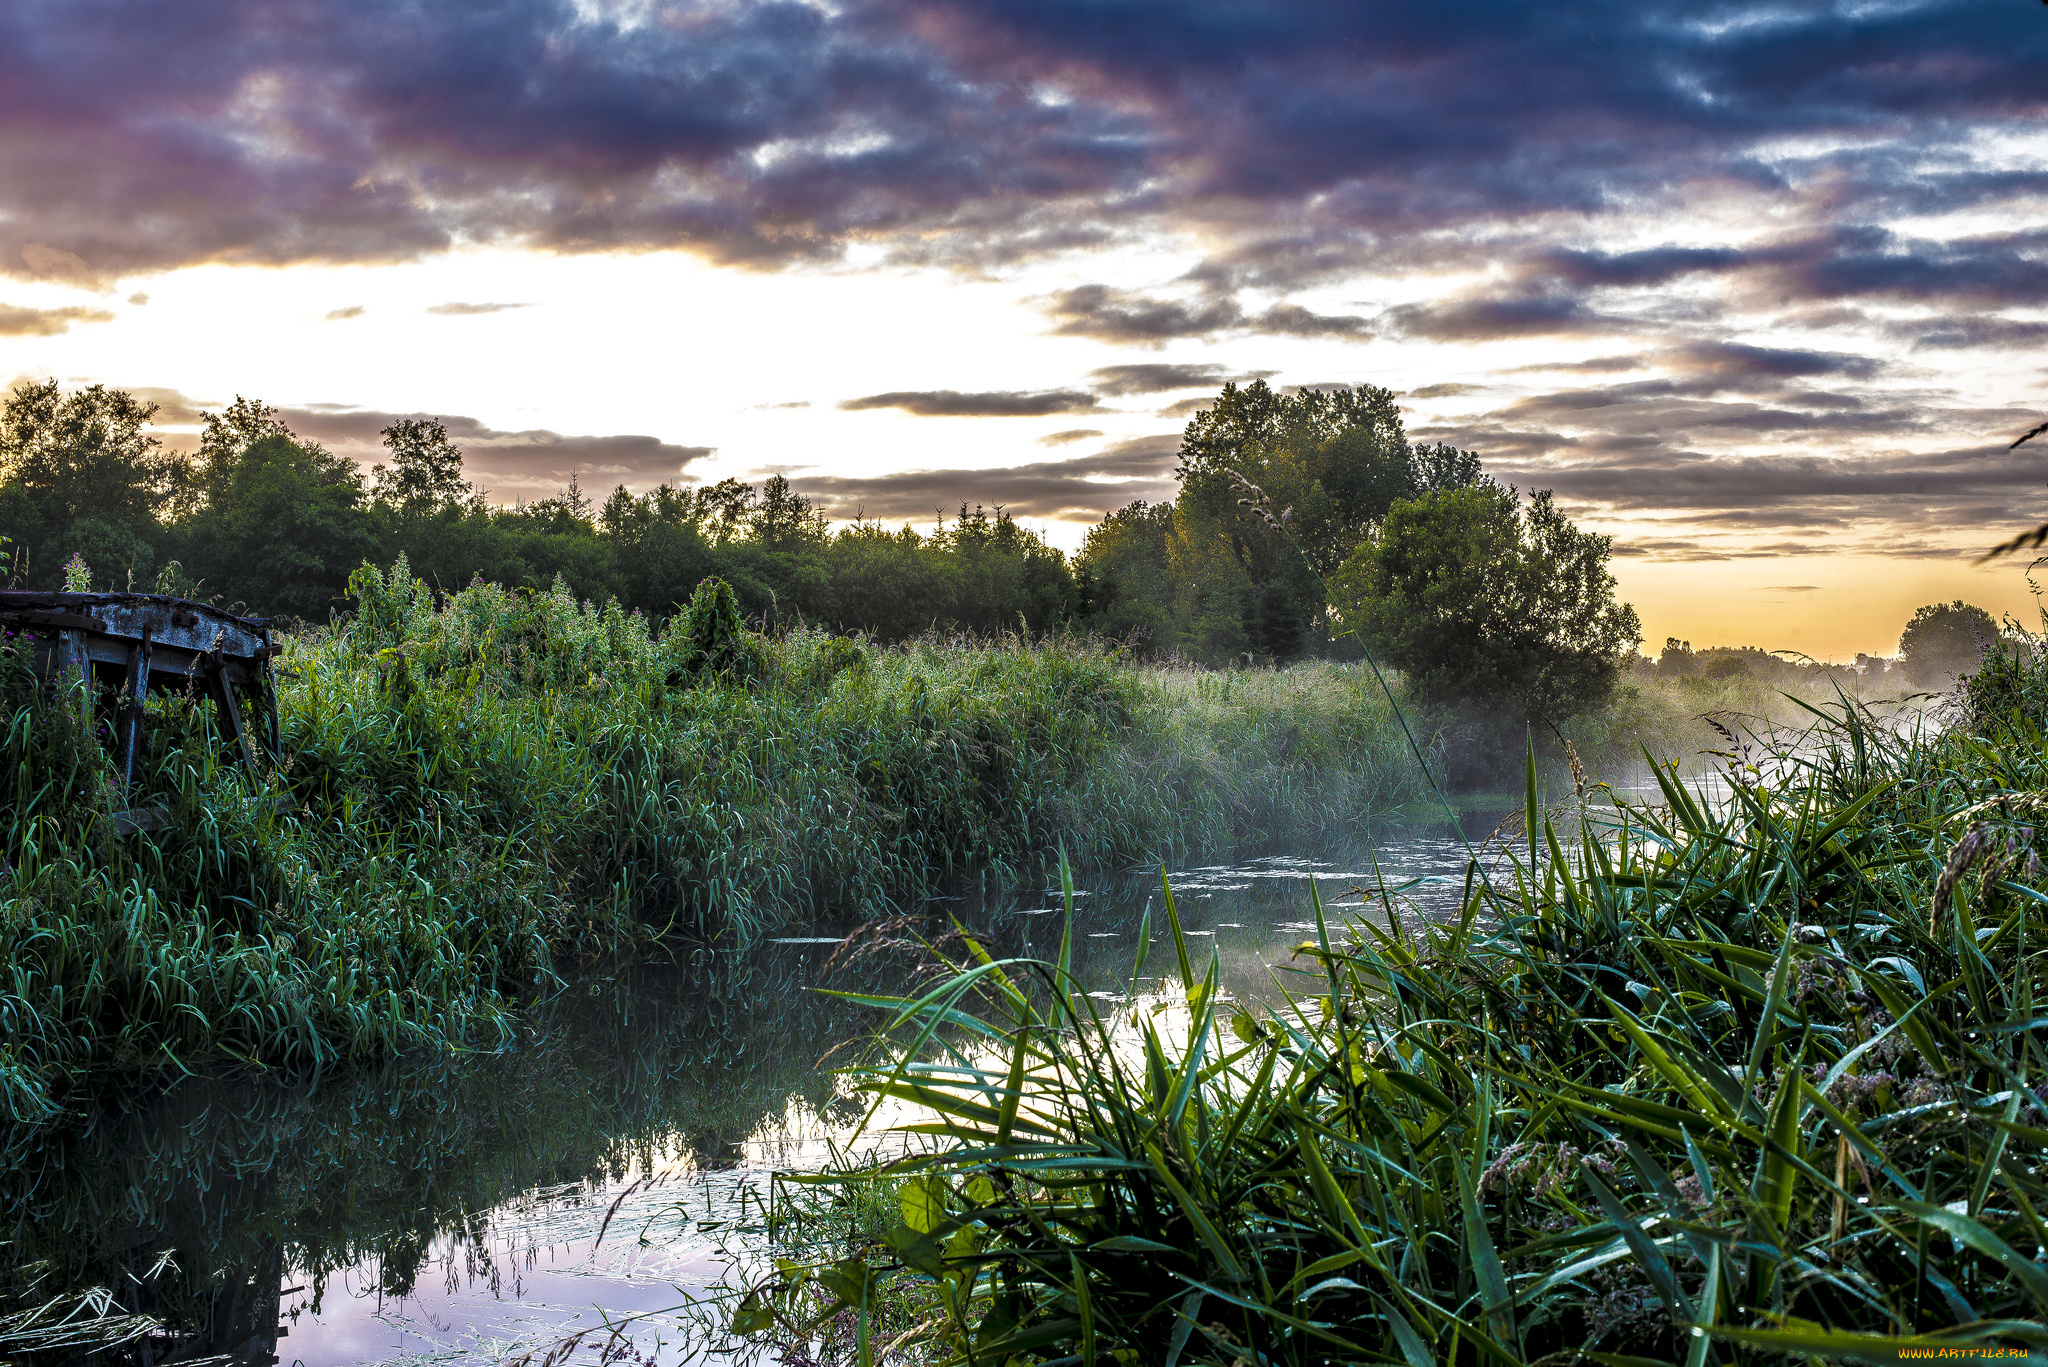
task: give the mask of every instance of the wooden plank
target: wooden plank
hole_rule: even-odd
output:
[[[130,647],[127,662],[126,701],[120,718],[117,744],[116,763],[124,792],[132,786],[136,753],[140,747],[145,703],[148,691],[151,668],[151,644],[149,634],[146,629],[142,639]]]
[[[256,759],[224,661],[217,655],[210,655],[208,672],[214,698],[219,710],[223,728],[230,743],[236,746],[243,767],[253,774],[256,767]]]
[[[77,629],[60,630],[55,665],[56,682],[61,696],[64,692],[75,690],[82,738],[89,745],[93,740],[93,715],[90,659],[87,652],[85,631]]]

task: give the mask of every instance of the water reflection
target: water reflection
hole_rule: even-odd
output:
[[[168,1328],[93,1359],[155,1363],[223,1354],[244,1362],[339,1363],[390,1358],[422,1346],[403,1321],[441,1317],[459,1292],[519,1306],[575,1235],[590,1206],[640,1182],[640,1206],[615,1212],[610,1233],[634,1248],[649,1214],[681,1195],[668,1189],[687,1179],[701,1198],[709,1173],[731,1173],[801,1155],[748,1152],[748,1141],[796,1116],[833,1117],[837,1097],[818,1056],[860,1028],[857,1010],[806,989],[809,968],[784,954],[586,983],[535,1011],[519,1047],[504,1053],[395,1064],[316,1084],[191,1079],[143,1094],[104,1098],[69,1128],[4,1135],[8,1160],[0,1185],[10,1266],[0,1270],[0,1304],[19,1305],[56,1287],[106,1287],[121,1308],[161,1318]],[[672,1265],[606,1263],[608,1291],[643,1283],[674,1299]],[[586,1311],[594,1298],[580,1283],[559,1298]],[[38,1288],[23,1269],[45,1264]]]

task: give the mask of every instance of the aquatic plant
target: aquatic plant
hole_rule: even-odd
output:
[[[2040,868],[2034,849],[2044,754],[1968,733],[1887,729],[1845,698],[1799,744],[1730,760],[1728,801],[1712,804],[1661,770],[1661,804],[1563,824],[1539,808],[1531,757],[1524,844],[1506,866],[1471,865],[1458,917],[1432,924],[1400,915],[1398,889],[1372,889],[1388,920],[1332,928],[1319,903],[1303,971],[1277,1009],[1238,1007],[1182,936],[1169,886],[1163,903],[1173,958],[1163,978],[1147,978],[1143,932],[1124,1007],[1106,1011],[1071,971],[1071,939],[1052,961],[997,960],[979,949],[921,995],[865,999],[886,1014],[884,1053],[852,1074],[872,1101],[916,1107],[926,1150],[816,1178],[830,1190],[879,1183],[899,1196],[899,1217],[877,1238],[829,1243],[746,1286],[732,1327],[801,1338],[820,1315],[867,1312],[900,1283],[925,1286],[944,1306],[896,1349],[923,1361],[1530,1363],[1592,1353],[1607,1362],[1747,1362],[1792,1355],[1891,1363],[1905,1350],[2008,1345],[2048,1351],[2048,1198]]]

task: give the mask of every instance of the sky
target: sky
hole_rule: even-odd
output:
[[[781,473],[833,515],[926,525],[965,504],[1001,505],[1069,551],[1109,509],[1171,497],[1178,431],[1225,380],[1384,386],[1399,393],[1412,436],[1477,451],[1497,479],[1538,490],[1614,542],[1614,571],[1654,653],[1666,635],[1831,657],[1890,652],[1914,607],[1955,597],[2038,622],[2023,559],[1975,564],[1976,552],[2048,517],[2048,446],[2007,447],[2048,409],[2048,10],[2039,0],[1429,5],[1378,0],[179,0],[15,0],[0,9],[0,376],[111,384],[156,401],[167,441],[188,444],[200,413],[243,395],[275,405],[299,434],[369,463],[395,417],[438,416],[496,502],[690,482]]]

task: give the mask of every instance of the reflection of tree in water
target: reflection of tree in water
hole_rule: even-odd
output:
[[[275,1355],[286,1269],[318,1298],[329,1276],[374,1258],[386,1296],[409,1295],[436,1237],[452,1234],[474,1254],[483,1248],[483,1212],[532,1188],[647,1172],[661,1148],[681,1145],[706,1169],[733,1165],[747,1136],[799,1096],[821,1111],[832,1105],[832,1083],[814,1067],[821,1054],[861,1026],[859,1010],[807,990],[790,964],[724,961],[687,970],[639,971],[629,981],[577,985],[534,1012],[518,1046],[504,1054],[403,1062],[316,1083],[193,1079],[108,1101],[59,1130],[0,1132],[0,1238],[12,1240],[0,1278],[0,1308],[48,1298],[54,1285],[110,1288],[122,1308],[164,1320],[165,1331],[93,1360],[146,1363],[220,1354],[259,1364]],[[42,1285],[30,1287],[28,1267],[48,1265]],[[149,1276],[165,1251],[174,1264]]]

